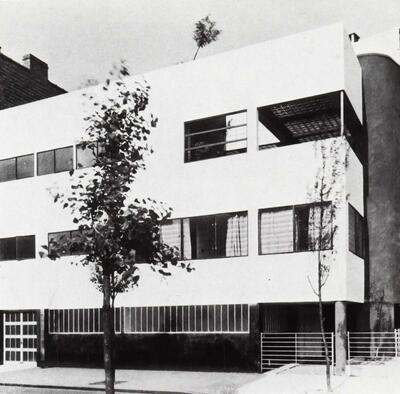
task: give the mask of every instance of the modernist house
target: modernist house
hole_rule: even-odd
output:
[[[399,121],[395,93],[400,76],[398,66],[392,59],[377,54],[358,57],[341,23],[251,46],[148,73],[145,77],[151,87],[151,111],[161,119],[151,139],[155,152],[135,186],[135,193],[164,201],[173,208],[173,219],[162,227],[164,241],[179,248],[182,259],[190,260],[195,269],[191,274],[177,268],[169,278],[160,277],[143,264],[138,288],[117,297],[115,314],[117,359],[119,366],[257,371],[260,363],[260,333],[265,332],[315,332],[319,330],[316,297],[310,285],[317,276],[317,248],[332,256],[329,277],[323,289],[326,331],[371,330],[377,320],[370,302],[371,289],[382,290],[392,325],[400,295],[396,287],[398,247],[393,237],[399,218],[397,179],[393,166],[397,159],[398,139],[395,133]],[[76,230],[69,213],[54,203],[48,189],[68,186],[70,169],[89,166],[91,160],[79,145],[85,130],[84,116],[87,109],[82,90],[0,111],[0,127],[4,143],[0,147],[0,298],[3,362],[36,362],[40,365],[101,365],[102,347],[100,312],[101,296],[90,282],[87,268],[70,264],[80,258],[71,251],[56,262],[38,256],[42,245]],[[342,190],[334,216],[330,217],[333,201],[317,202],[309,196],[321,163],[316,151],[317,141],[330,145],[340,142],[348,162],[340,179]],[[326,221],[332,221],[332,229],[327,231],[328,242],[317,242],[313,212],[322,210]],[[335,348],[343,359],[344,339],[337,335]],[[98,95],[102,87],[90,87],[87,92]],[[136,77],[129,77],[125,83],[132,84]]]

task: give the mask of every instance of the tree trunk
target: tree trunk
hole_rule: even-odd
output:
[[[104,332],[103,337],[104,359],[105,381],[105,390],[106,394],[114,394],[115,373],[113,352],[114,350],[114,333],[113,310],[111,304],[111,279],[109,274],[103,274],[104,285],[103,292],[103,328]]]
[[[324,321],[323,314],[323,307],[321,295],[319,295],[319,314],[320,328],[323,342],[325,359],[326,371],[326,380],[328,393],[332,391],[331,384],[330,362],[329,351],[324,328],[323,321]]]
[[[198,46],[194,56],[193,60],[195,60],[199,51],[200,47]]]

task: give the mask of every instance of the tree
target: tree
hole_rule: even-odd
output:
[[[84,138],[81,142],[81,148],[90,152],[94,167],[71,173],[71,180],[68,190],[64,192],[54,192],[54,201],[61,204],[64,209],[69,209],[78,228],[69,239],[51,240],[48,256],[53,259],[61,257],[66,250],[82,253],[81,263],[91,267],[91,280],[103,295],[104,360],[106,393],[114,393],[115,370],[113,350],[114,334],[113,310],[115,297],[138,284],[140,272],[137,266],[137,261],[149,263],[153,270],[163,275],[171,275],[170,267],[177,265],[190,271],[190,265],[179,260],[178,250],[163,243],[159,226],[171,215],[171,209],[152,199],[135,197],[133,186],[138,173],[146,169],[145,158],[153,152],[148,140],[152,128],[156,126],[157,119],[146,111],[149,100],[149,84],[136,82],[133,88],[128,88],[122,78],[130,74],[123,61],[120,69],[112,71],[110,76],[117,76],[115,83],[108,79],[103,87],[101,97],[86,96],[94,109],[85,119],[87,126]]]
[[[313,186],[309,193],[309,198],[314,204],[310,213],[310,221],[313,225],[312,232],[314,245],[313,248],[317,256],[317,283],[315,287],[308,275],[308,281],[314,293],[318,298],[318,308],[319,322],[322,339],[326,370],[326,379],[328,392],[332,392],[331,383],[330,360],[328,344],[324,326],[323,300],[322,291],[329,277],[330,267],[335,257],[336,252],[332,246],[334,245],[334,238],[337,231],[336,217],[338,209],[343,201],[344,181],[344,176],[347,165],[347,158],[348,152],[345,137],[343,136],[337,138],[321,140],[315,142],[315,153],[320,163],[320,166],[316,174]]]
[[[222,31],[216,28],[216,22],[210,20],[209,16],[207,16],[195,23],[195,29],[193,34],[193,38],[197,45],[197,49],[194,56],[193,60],[195,60],[199,51],[199,49],[204,47],[217,40],[219,35]]]

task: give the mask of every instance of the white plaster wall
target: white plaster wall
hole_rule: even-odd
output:
[[[359,72],[353,67],[345,69],[342,25],[336,24],[322,29],[252,46],[150,73],[146,77],[151,86],[151,109],[161,120],[151,139],[156,152],[148,161],[148,168],[135,185],[135,192],[166,202],[173,208],[175,218],[244,210],[248,211],[249,235],[249,257],[195,261],[196,270],[190,274],[178,269],[171,278],[166,279],[147,271],[144,266],[140,287],[120,297],[118,303],[126,305],[155,305],[201,303],[296,302],[316,301],[306,278],[316,274],[316,258],[312,252],[258,256],[258,209],[308,202],[308,191],[313,182],[319,164],[314,155],[313,142],[262,151],[257,150],[257,106],[345,89],[344,75],[348,73],[358,80]],[[87,269],[70,265],[70,257],[53,262],[38,258],[33,260],[0,263],[0,308],[81,307],[101,305],[101,297],[89,282]],[[6,110],[0,112],[0,128],[4,143],[0,145],[0,159],[70,145],[78,141],[84,128],[82,91],[69,94]],[[37,249],[47,242],[47,233],[75,228],[69,214],[53,203],[48,189],[57,185],[67,187],[69,175],[64,173],[0,183],[0,237],[35,234]],[[248,112],[248,153],[184,164],[184,121],[244,109]],[[339,216],[338,251],[324,294],[326,300],[360,300],[359,287],[348,297],[347,287],[354,285],[346,279],[347,271],[345,228],[345,213]],[[90,88],[90,92],[98,92],[99,88]],[[357,94],[355,82],[351,88]],[[134,83],[131,77],[126,83]]]

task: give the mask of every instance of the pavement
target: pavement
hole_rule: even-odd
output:
[[[261,374],[253,373],[230,373],[208,372],[167,371],[141,370],[116,370],[115,392],[123,392],[156,394],[228,394],[235,393],[238,388],[259,378]],[[29,387],[70,390],[70,389],[92,391],[101,390],[104,386],[104,373],[103,369],[75,368],[30,368],[10,370],[3,370],[0,366],[0,392],[5,392],[5,387],[18,386],[25,389]]]
[[[153,394],[317,394],[326,393],[326,386],[324,366],[314,366],[292,364],[264,374],[248,373],[191,372],[181,371],[127,370],[116,370],[116,392],[123,392]],[[102,369],[63,368],[39,368],[35,367],[14,369],[6,366],[0,366],[0,393],[40,393],[67,394],[101,393],[104,382],[104,373]],[[367,362],[349,366],[347,376],[332,376],[332,382],[333,392],[337,394],[394,394],[400,393],[400,358],[379,362]]]

